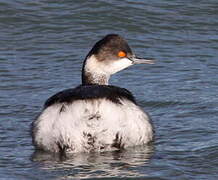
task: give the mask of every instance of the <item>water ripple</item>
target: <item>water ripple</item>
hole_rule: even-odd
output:
[[[0,117],[0,150],[2,159],[0,161],[0,174],[3,179],[64,179],[87,178],[91,179],[100,178],[129,177],[141,179],[218,179],[217,169],[218,139],[217,127],[218,105],[217,71],[218,67],[217,35],[218,23],[217,3],[215,0],[186,2],[178,0],[172,1],[134,1],[130,0],[118,1],[113,0],[91,1],[54,1],[42,0],[38,1],[2,0],[0,4]],[[34,154],[34,150],[29,132],[30,124],[38,114],[45,100],[53,94],[61,90],[77,86],[80,82],[80,78],[82,63],[86,55],[95,42],[107,33],[118,33],[125,37],[134,51],[138,56],[156,59],[156,64],[145,66],[135,66],[111,77],[111,84],[127,88],[132,92],[143,109],[151,115],[156,133],[156,138],[154,144],[148,147],[128,149],[124,152],[113,152],[102,154],[79,154],[67,159],[60,159],[49,154],[38,153]]]

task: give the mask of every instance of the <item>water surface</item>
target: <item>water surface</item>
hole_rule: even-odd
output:
[[[192,0],[188,2],[178,0],[136,1],[127,0],[121,1],[110,0],[92,1],[56,1],[40,0],[36,1],[8,0],[0,0],[0,7],[0,156],[0,179],[48,179],[101,178],[129,177],[147,179],[218,179],[218,173],[218,120],[218,79],[218,4],[216,0],[200,1]],[[84,58],[94,43],[108,33],[117,33],[126,38],[132,48],[138,56],[154,58],[158,60],[155,65],[137,65],[114,75],[109,83],[129,89],[135,96],[141,106],[151,115],[156,132],[156,139],[153,145],[142,147],[131,148],[124,152],[111,152],[99,154],[75,154],[71,159],[63,159],[42,153],[34,153],[29,132],[31,123],[40,111],[45,100],[54,93],[80,84],[80,71]]]

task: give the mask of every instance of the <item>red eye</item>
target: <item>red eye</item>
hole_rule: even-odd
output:
[[[118,56],[121,57],[126,57],[126,53],[123,51],[119,51]]]

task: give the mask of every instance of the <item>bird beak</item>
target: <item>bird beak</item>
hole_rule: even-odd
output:
[[[131,57],[130,59],[133,63],[134,64],[153,64],[156,62],[153,60],[146,59],[135,57]]]

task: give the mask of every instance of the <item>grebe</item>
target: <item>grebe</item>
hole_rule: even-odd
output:
[[[114,34],[109,34],[95,44],[84,60],[82,71],[82,84],[75,88],[62,91],[52,96],[45,102],[43,110],[36,120],[32,123],[32,131],[33,143],[37,149],[53,152],[67,153],[82,152],[98,152],[125,149],[126,147],[146,144],[153,140],[153,128],[149,116],[137,104],[132,94],[126,89],[110,85],[108,85],[109,77],[113,74],[134,64],[144,64],[142,63],[152,64],[154,60],[149,60],[137,58],[130,48],[126,41],[118,35]]]

